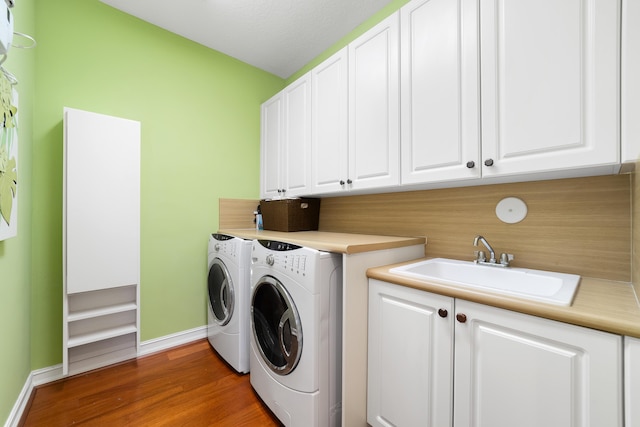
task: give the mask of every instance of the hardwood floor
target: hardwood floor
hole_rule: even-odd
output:
[[[218,356],[205,339],[159,353],[79,375],[37,387],[31,399],[28,409],[22,417],[21,425],[54,427],[74,425],[99,426],[282,426],[276,418],[261,401],[250,385],[249,375],[239,375]]]

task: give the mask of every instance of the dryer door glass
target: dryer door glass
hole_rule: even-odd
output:
[[[302,352],[302,328],[298,312],[289,293],[278,280],[270,276],[264,276],[258,282],[254,288],[251,307],[252,317],[252,326],[255,342],[265,363],[275,372],[284,376],[294,370],[298,363]]]
[[[232,280],[225,265],[219,258],[215,258],[213,261],[209,271],[208,282],[209,304],[217,323],[222,326],[226,325],[230,320],[232,316],[234,307],[234,293]]]

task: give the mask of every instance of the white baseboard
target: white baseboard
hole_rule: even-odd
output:
[[[144,356],[161,351],[197,340],[207,338],[207,325],[199,327],[146,341],[141,343],[138,357]]]
[[[35,387],[41,385],[58,380],[63,378],[62,364],[52,366],[32,371],[27,378],[23,387],[5,424],[5,427],[17,427],[20,421]],[[141,357],[165,350],[197,340],[202,339],[207,337],[207,325],[157,338],[140,343],[140,348],[137,357]]]
[[[32,375],[29,375],[14,405],[5,424],[5,427],[17,427],[31,395],[32,391],[34,387],[32,380]]]

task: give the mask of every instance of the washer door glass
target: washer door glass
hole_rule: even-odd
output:
[[[233,284],[230,276],[228,270],[225,265],[219,258],[214,258],[208,274],[208,283],[209,303],[211,310],[214,315],[214,319],[219,325],[224,326],[229,322],[233,314],[234,306],[234,295]]]
[[[285,375],[293,371],[299,362],[302,351],[302,328],[299,315],[294,303],[289,293],[278,280],[270,276],[263,276],[255,286],[252,297],[251,313],[252,317],[252,327],[255,341],[262,357],[271,370],[281,375]]]

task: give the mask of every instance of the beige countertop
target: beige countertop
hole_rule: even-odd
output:
[[[281,232],[275,231],[248,229],[220,229],[219,233],[227,234],[246,239],[261,239],[276,240],[330,252],[347,254],[351,254],[396,248],[426,243],[426,237],[402,237],[356,234],[315,231]]]
[[[582,277],[577,293],[571,306],[566,307],[520,299],[478,290],[460,288],[444,284],[433,283],[401,276],[388,272],[393,267],[414,262],[408,262],[367,269],[368,277],[436,293],[555,320],[618,334],[626,335],[640,338],[640,303],[632,285],[628,283],[586,277]],[[400,237],[327,232],[317,231],[283,232],[249,229],[222,229],[218,232],[248,239],[264,239],[277,240],[337,253],[352,254],[427,243],[425,237]]]
[[[631,336],[640,338],[640,305],[633,287],[630,283],[618,282],[600,279],[582,277],[580,284],[572,305],[568,307],[530,301],[487,292],[424,281],[398,275],[389,272],[390,268],[415,262],[411,261],[397,264],[367,269],[367,277],[405,286],[519,312],[618,334]]]

